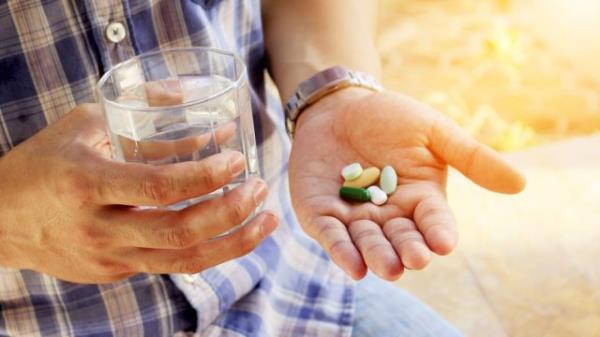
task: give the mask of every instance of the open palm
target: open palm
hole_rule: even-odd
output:
[[[303,113],[297,129],[289,165],[289,172],[292,201],[300,222],[308,234],[319,242],[335,263],[357,280],[365,275],[367,267],[380,277],[390,280],[397,279],[405,269],[420,269],[426,266],[432,256],[431,252],[442,255],[449,253],[457,243],[458,236],[455,221],[446,201],[445,192],[447,165],[455,167],[474,182],[490,190],[505,193],[516,193],[524,188],[524,179],[495,152],[471,139],[447,118],[430,108],[410,98],[395,94],[382,93],[372,94],[360,89],[347,89],[326,98],[326,102],[311,107]],[[350,203],[339,198],[338,193],[343,182],[340,173],[343,166],[358,161],[363,167],[393,165],[398,175],[398,188],[385,205],[379,206],[369,203]]]

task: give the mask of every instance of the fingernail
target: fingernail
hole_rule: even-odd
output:
[[[232,176],[237,176],[243,172],[245,168],[245,158],[241,153],[237,153],[231,157],[229,164],[229,168]]]
[[[264,218],[261,224],[261,233],[262,237],[266,237],[267,236],[276,229],[277,225],[277,217],[272,213],[268,212],[264,214]]]
[[[253,195],[255,203],[258,204],[263,201],[266,197],[268,193],[267,185],[263,182],[259,180],[256,184],[255,187],[256,188]]]

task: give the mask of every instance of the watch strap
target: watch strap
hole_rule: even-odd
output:
[[[301,83],[295,92],[288,100],[284,108],[286,117],[286,128],[288,133],[292,138],[295,128],[295,124],[301,112],[307,107],[331,93],[346,87],[361,87],[375,91],[383,91],[383,86],[370,75],[356,71],[350,70],[341,66],[335,66],[317,73]]]

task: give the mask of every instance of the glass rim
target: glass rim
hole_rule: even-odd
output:
[[[98,93],[99,103],[105,103],[120,109],[126,110],[145,111],[152,112],[163,111],[167,108],[185,108],[194,105],[204,103],[224,95],[235,88],[239,86],[242,81],[246,78],[246,66],[238,55],[230,51],[211,47],[177,47],[164,49],[143,53],[119,63],[111,68],[101,76],[96,85],[96,89]],[[138,107],[119,103],[113,100],[107,99],[102,92],[102,87],[106,82],[110,76],[115,71],[134,62],[154,55],[166,53],[182,52],[184,51],[191,52],[200,51],[218,54],[231,57],[234,61],[242,66],[240,73],[227,87],[211,95],[204,97],[194,99],[190,101],[174,105],[166,106],[158,106]]]

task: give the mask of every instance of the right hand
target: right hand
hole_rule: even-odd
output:
[[[68,281],[82,283],[104,283],[117,281],[138,273],[195,273],[250,252],[276,227],[278,220],[272,212],[264,211],[246,225],[228,236],[213,240],[209,239],[239,224],[267,197],[267,185],[259,179],[252,179],[221,197],[203,202],[179,211],[164,209],[142,209],[131,206],[146,205],[163,206],[208,193],[224,185],[244,170],[244,158],[239,152],[221,153],[202,160],[157,166],[134,163],[122,163],[111,160],[108,137],[104,128],[104,120],[98,106],[93,103],[77,107],[63,118],[13,149],[0,160],[0,265],[11,268],[35,270]]]

